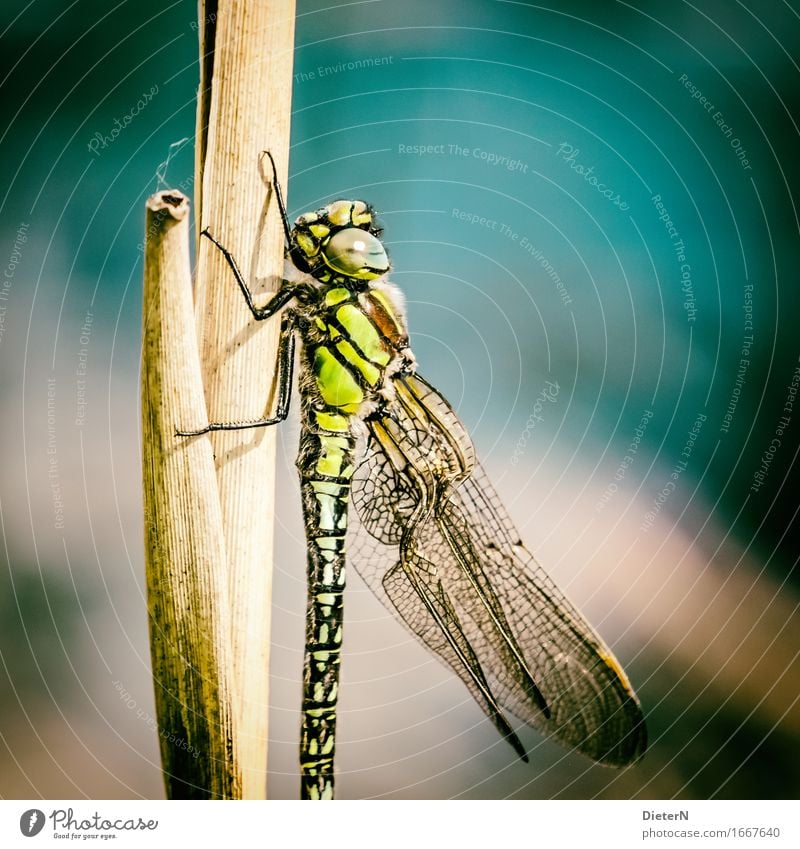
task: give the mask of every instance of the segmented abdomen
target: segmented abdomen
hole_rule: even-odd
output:
[[[310,328],[304,340],[303,420],[298,462],[308,549],[308,592],[301,743],[302,799],[332,799],[337,697],[342,636],[342,597],[345,584],[345,545],[350,484],[356,466],[354,425],[365,401],[375,400],[383,386],[387,368],[406,343],[405,332],[390,300],[382,293],[369,290],[357,293],[343,287],[328,290],[319,309],[310,318]]]
[[[345,543],[350,482],[354,465],[355,439],[348,434],[332,436],[305,431],[301,439],[301,451],[298,460],[308,552],[308,591],[301,740],[302,799],[328,799],[333,797],[333,768],[337,698],[342,634],[342,596],[345,584]]]

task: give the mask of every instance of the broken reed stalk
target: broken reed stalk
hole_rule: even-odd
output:
[[[231,623],[227,576],[220,566],[226,559],[213,457],[208,440],[175,437],[175,427],[190,427],[205,420],[205,405],[192,304],[189,247],[189,202],[179,191],[164,191],[149,197],[146,209],[146,244],[144,278],[142,373],[142,443],[145,525],[145,552],[152,663],[163,768],[168,798],[239,798],[242,790],[235,721],[236,696],[230,643]]]
[[[280,181],[287,183],[294,41],[295,0],[222,0],[200,3],[201,84],[198,108],[198,130],[195,185],[201,199],[197,213],[198,230],[205,227],[234,254],[254,293],[276,291],[283,273],[283,234],[268,167],[264,170],[260,152],[270,150],[276,160]],[[233,669],[239,698],[236,723],[242,769],[242,798],[266,798],[270,619],[275,483],[276,434],[273,428],[212,433],[227,560]],[[273,401],[279,320],[256,325],[221,254],[204,238],[198,245],[195,309],[209,420],[233,422],[262,418]],[[196,419],[193,426],[202,427],[207,420]]]

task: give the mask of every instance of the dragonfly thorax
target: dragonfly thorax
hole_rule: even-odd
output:
[[[372,208],[362,201],[338,200],[314,212],[305,213],[297,219],[291,234],[292,245],[290,251],[291,258],[300,269],[307,272],[322,282],[367,281],[375,279],[389,271],[389,261],[380,239],[381,229],[375,225]]]

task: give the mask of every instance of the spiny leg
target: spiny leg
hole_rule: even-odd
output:
[[[291,248],[292,243],[290,226],[281,188],[277,173],[277,167],[274,158],[269,150],[264,150],[261,155],[266,155],[269,159],[272,167],[273,177],[273,185],[288,247]]]
[[[249,429],[274,425],[286,419],[289,408],[295,345],[293,317],[291,313],[285,313],[282,319],[278,356],[278,401],[275,415],[256,420],[227,423],[210,423],[202,429],[188,431],[176,430],[175,435],[184,437],[201,435],[213,431]],[[264,308],[255,307],[252,294],[232,253],[213,237],[207,227],[199,234],[206,237],[222,254],[229,266],[251,312],[256,320],[265,320],[276,314],[296,293],[296,285],[284,281],[279,289]],[[275,168],[273,160],[273,173]]]
[[[246,282],[242,273],[233,255],[219,242],[213,237],[207,227],[199,234],[205,237],[214,244],[221,253],[229,266],[250,310],[256,320],[264,320],[270,318],[290,300],[295,295],[297,286],[284,280],[279,289],[265,306],[260,308],[255,306],[252,293]]]
[[[212,431],[237,430],[269,426],[277,424],[285,420],[288,414],[290,404],[293,372],[295,345],[295,328],[293,314],[288,312],[282,316],[278,353],[278,368],[277,372],[278,386],[278,396],[275,414],[261,419],[241,422],[225,423],[216,422],[207,424],[204,428],[190,431],[176,430],[175,435],[185,437],[201,435]]]

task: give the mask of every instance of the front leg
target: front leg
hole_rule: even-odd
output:
[[[244,296],[248,306],[256,320],[263,320],[269,318],[285,305],[296,293],[297,285],[284,280],[279,289],[273,296],[267,305],[261,308],[255,306],[252,294],[232,254],[210,234],[209,230],[205,227],[200,234],[208,239],[219,249],[233,273],[237,283]]]
[[[295,321],[293,312],[289,311],[282,316],[278,353],[278,398],[275,414],[262,419],[242,422],[224,423],[210,423],[200,430],[186,431],[176,430],[174,435],[182,437],[197,436],[213,431],[249,429],[274,425],[284,421],[288,415],[291,393],[295,347]]]

